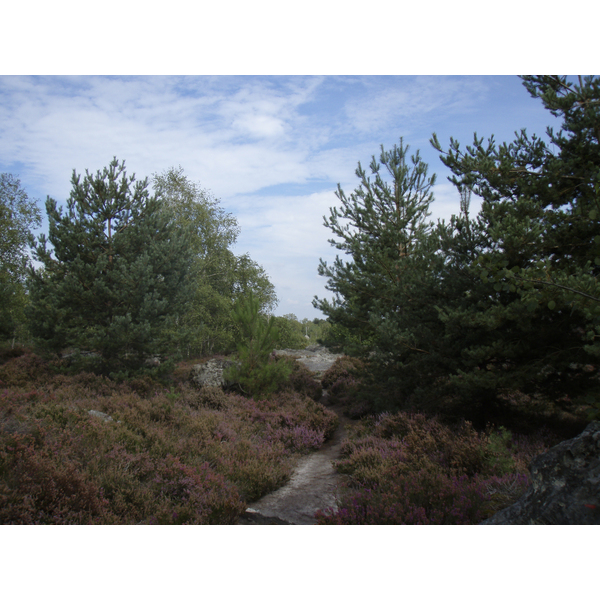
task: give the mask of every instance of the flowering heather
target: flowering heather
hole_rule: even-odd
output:
[[[324,441],[324,432],[318,431],[303,426],[299,426],[288,428],[278,428],[274,429],[269,426],[267,435],[269,440],[276,440],[282,442],[284,446],[294,452],[305,453],[320,448]]]
[[[361,397],[358,392],[361,381],[361,375],[365,368],[365,364],[359,359],[347,356],[342,356],[336,360],[332,366],[324,373],[321,381],[323,388],[327,390],[328,396],[328,402],[344,407],[344,414],[356,420],[372,412],[372,401],[366,396]]]
[[[329,389],[340,379],[355,377],[364,368],[364,364],[360,359],[347,356],[341,356],[334,363],[323,375],[321,382],[324,389]]]
[[[385,413],[362,421],[352,428],[342,447],[341,458],[336,465],[337,471],[347,476],[336,511],[318,512],[316,516],[320,524],[476,524],[517,500],[526,490],[529,482],[527,473],[528,459],[546,450],[541,438],[535,439],[515,436],[504,430],[487,434],[476,432],[468,421],[453,429],[421,414],[400,413],[393,415]]]
[[[29,352],[18,356],[6,356],[0,370],[0,524],[234,524],[248,503],[281,486],[291,475],[295,457],[319,447],[334,431],[338,416],[305,396],[291,390],[260,400],[217,391],[200,392],[186,383],[186,366],[180,367],[181,374],[167,387],[147,377],[118,383],[91,373],[60,374],[47,362]]]

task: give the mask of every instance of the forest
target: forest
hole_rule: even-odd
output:
[[[234,524],[249,503],[288,481],[297,457],[316,450],[334,434],[340,412],[355,421],[335,468],[347,477],[336,513],[316,515],[320,524],[475,524],[515,501],[528,485],[528,463],[551,445],[578,434],[600,414],[599,388],[600,344],[600,81],[597,77],[523,76],[523,89],[560,120],[560,130],[547,129],[546,140],[519,130],[510,144],[474,137],[468,146],[452,138],[446,148],[433,132],[431,140],[460,197],[460,211],[449,222],[428,220],[437,178],[404,141],[375,155],[367,168],[357,164],[357,188],[348,194],[338,185],[337,200],[323,222],[339,255],[331,265],[322,260],[317,267],[332,297],[313,299],[324,318],[299,321],[295,315],[273,316],[278,296],[265,270],[248,255],[232,251],[240,231],[237,221],[209,192],[187,178],[180,166],[138,181],[117,158],[97,173],[71,174],[72,191],[63,209],[51,197],[45,202],[48,234],[32,235],[41,224],[41,211],[12,173],[0,174],[0,523]],[[274,355],[275,349],[304,347],[319,343],[343,355],[317,382],[298,362]],[[215,357],[232,358],[229,389],[195,389],[190,383],[191,366]],[[481,211],[471,215],[472,197],[481,199]]]

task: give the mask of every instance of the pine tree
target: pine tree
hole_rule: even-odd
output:
[[[464,260],[461,271],[477,278],[471,290],[469,305],[442,311],[447,330],[467,332],[470,337],[461,354],[460,366],[453,380],[461,393],[499,410],[509,409],[502,401],[507,391],[518,390],[544,397],[548,401],[597,395],[598,387],[595,375],[600,355],[600,285],[598,281],[600,258],[600,81],[596,78],[579,78],[579,85],[574,85],[563,76],[523,77],[525,86],[532,96],[540,98],[547,109],[562,120],[560,133],[548,129],[549,144],[523,130],[517,134],[513,143],[497,146],[492,137],[487,144],[475,135],[474,142],[463,151],[456,140],[451,139],[449,151],[443,152],[435,134],[431,143],[442,153],[441,159],[454,173],[451,180],[459,189],[467,187],[482,198],[482,209],[475,224],[485,235],[480,241],[478,257]]]
[[[34,249],[34,256],[44,267],[40,269],[32,269],[29,284],[31,299],[30,316],[32,332],[48,348],[58,353],[67,348],[95,351],[101,355],[99,368],[105,372],[139,368],[145,357],[165,350],[164,330],[181,312],[188,293],[187,278],[190,266],[189,237],[186,228],[176,228],[157,199],[149,195],[147,180],[136,182],[135,175],[127,177],[124,160],[121,164],[115,158],[108,167],[92,175],[87,170],[84,179],[74,171],[71,181],[73,186],[64,215],[54,199],[48,198],[46,205],[49,223],[48,240],[42,233]]]
[[[234,318],[240,329],[237,346],[240,364],[231,368],[225,378],[236,382],[244,393],[258,396],[267,395],[275,391],[280,384],[287,380],[292,370],[292,366],[287,362],[274,360],[272,353],[279,339],[279,331],[276,325],[276,319],[273,315],[268,317],[260,312],[260,304],[251,291],[236,303],[234,310]]]
[[[338,256],[331,267],[321,260],[319,274],[328,277],[327,289],[336,293],[333,303],[315,298],[313,304],[328,316],[333,330],[346,330],[356,353],[375,353],[382,365],[389,361],[390,353],[403,355],[428,354],[427,323],[436,317],[432,303],[426,301],[427,294],[433,291],[434,281],[430,276],[432,263],[436,261],[436,243],[431,234],[432,226],[427,220],[433,196],[431,190],[436,176],[427,177],[428,166],[420,160],[418,151],[408,162],[408,148],[400,139],[400,145],[387,152],[382,147],[378,162],[373,156],[370,166],[372,181],[359,163],[356,174],[361,184],[348,198],[339,185],[337,195],[342,204],[341,210],[334,206],[324,224],[338,237],[329,242],[339,250],[343,250],[350,259],[345,262]],[[424,329],[419,333],[409,327],[418,312]]]

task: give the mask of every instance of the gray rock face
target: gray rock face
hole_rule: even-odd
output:
[[[98,418],[107,422],[112,422],[113,420],[111,416],[105,413],[99,411],[93,410],[89,410],[88,413],[91,416]]]
[[[294,350],[287,349],[281,350],[276,350],[274,354],[279,355],[291,356],[308,367],[314,373],[317,378],[332,365],[341,354],[332,354],[326,348],[319,346],[310,346],[306,349]],[[236,363],[233,361],[218,359],[211,359],[204,363],[192,366],[191,378],[192,382],[199,388],[206,387],[219,387],[226,388],[231,384],[223,378],[223,372]]]
[[[204,363],[192,366],[191,378],[192,382],[199,388],[206,387],[227,387],[231,383],[224,379],[223,372],[236,363],[229,361],[218,359],[212,359]]]
[[[310,370],[316,374],[321,374],[329,368],[334,363],[336,359],[344,355],[341,354],[333,354],[326,348],[322,346],[309,346],[304,349],[291,349],[275,350],[276,355],[281,355],[290,356],[302,363]]]
[[[145,359],[144,364],[145,366],[154,367],[159,367],[161,363],[161,357],[157,355]]]
[[[584,524],[600,524],[600,422],[593,422],[578,436],[555,446],[546,453],[534,459],[530,468],[532,484],[526,493],[513,505],[497,513],[481,524],[567,524],[571,525]]]

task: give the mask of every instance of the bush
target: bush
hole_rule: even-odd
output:
[[[323,388],[330,390],[337,382],[345,380],[352,379],[358,376],[360,372],[364,367],[364,363],[360,359],[348,356],[343,356],[335,360],[333,364],[323,375],[321,382]]]
[[[394,415],[384,414],[363,420],[352,429],[341,450],[342,457],[336,464],[337,471],[346,475],[347,479],[338,502],[339,510],[316,514],[320,524],[475,524],[516,501],[528,487],[528,458],[546,450],[541,439],[518,438],[505,430],[479,433],[467,422],[451,427],[421,414],[398,413]],[[513,444],[510,457],[508,453],[508,444]]]
[[[0,365],[0,385],[7,387],[13,386],[30,387],[35,387],[41,382],[45,381],[51,373],[49,365],[45,360],[33,353],[27,351],[24,353],[20,354],[13,358],[9,358],[4,364]]]
[[[373,402],[373,386],[372,382],[365,383],[367,376],[364,362],[357,358],[344,356],[337,359],[333,365],[324,373],[322,380],[322,387],[327,390],[328,403],[344,407],[344,414],[353,419],[359,419],[373,413],[375,406]]]
[[[241,329],[241,336],[237,346],[240,363],[233,366],[224,373],[225,378],[235,382],[243,393],[252,396],[266,396],[276,391],[278,387],[286,381],[291,373],[291,366],[283,361],[277,361],[273,352],[278,340],[278,331],[275,325],[275,317],[266,317],[259,312],[260,307],[259,302],[251,293],[237,303],[234,309],[234,319]]]
[[[245,502],[255,500],[283,484],[291,475],[295,458],[318,447],[335,430],[338,416],[304,395],[289,389],[269,398],[255,399],[208,388],[198,391],[186,382],[165,387],[145,378],[118,383],[92,373],[54,374],[47,361],[29,354],[13,357],[2,366],[13,385],[0,388],[0,523],[96,524],[179,523],[234,523],[245,508]],[[36,367],[44,377],[32,385],[25,375]],[[106,421],[98,412],[112,417]]]
[[[315,379],[312,372],[303,364],[292,357],[283,355],[274,357],[277,362],[283,362],[291,367],[291,372],[288,379],[279,386],[280,391],[291,389],[316,401],[322,397],[323,389],[321,383]]]
[[[465,476],[451,476],[439,471],[424,470],[409,472],[385,486],[378,486],[371,488],[362,488],[347,499],[337,513],[333,514],[318,512],[316,516],[319,524],[423,525],[428,524],[442,525],[455,524],[461,525],[477,523],[485,518],[486,489],[480,482],[470,480]]]

